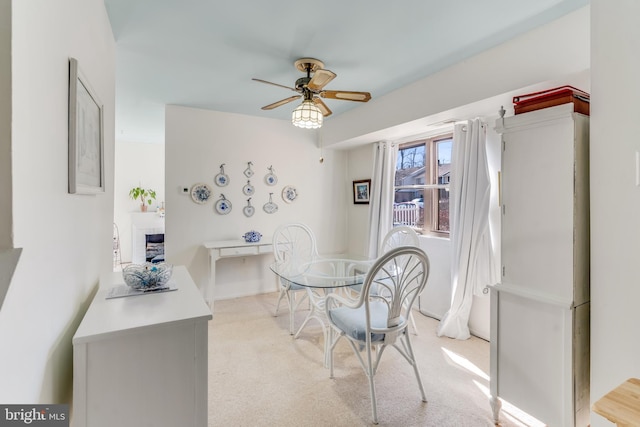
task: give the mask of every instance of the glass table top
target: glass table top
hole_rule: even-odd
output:
[[[345,258],[326,258],[320,257],[309,262],[299,263],[298,264],[285,261],[271,264],[270,268],[277,275],[283,279],[301,286],[316,288],[337,288],[362,284],[367,272],[375,261],[373,260],[360,260]]]

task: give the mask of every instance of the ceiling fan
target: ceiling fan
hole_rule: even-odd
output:
[[[321,61],[313,58],[302,58],[295,61],[294,65],[300,71],[306,73],[306,77],[302,77],[296,80],[295,87],[290,87],[260,79],[254,78],[252,80],[288,89],[299,93],[299,95],[292,96],[262,107],[262,110],[270,110],[301,98],[305,101],[312,101],[319,109],[325,118],[333,113],[320,98],[364,102],[370,101],[371,97],[369,92],[344,91],[332,90],[323,90],[324,86],[336,77],[336,74],[329,70],[323,68],[325,64]]]

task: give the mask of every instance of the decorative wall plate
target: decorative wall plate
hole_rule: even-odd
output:
[[[229,181],[229,179],[227,175],[225,174],[217,174],[215,178],[215,182],[218,186],[222,187],[227,185]]]
[[[242,190],[245,195],[249,196],[253,195],[255,190],[253,186],[253,184],[252,186],[249,180],[248,180],[246,185],[245,186],[244,185]]]
[[[254,172],[251,168],[252,164],[252,162],[248,162],[248,166],[246,170],[245,168],[244,174],[247,178],[251,178],[254,174]]]
[[[278,180],[277,176],[274,173],[273,168],[271,165],[268,169],[270,172],[266,175],[265,176],[265,183],[270,186],[273,186],[277,184]]]
[[[272,186],[276,185],[278,180],[277,178],[278,177],[273,174],[267,174],[265,177],[265,183],[270,186]]]
[[[278,205],[272,201],[272,194],[274,193],[269,193],[269,202],[268,202],[263,205],[263,210],[268,214],[272,214],[278,211]]]
[[[250,200],[252,199],[250,197],[247,201],[247,207],[246,205],[243,209],[243,212],[246,217],[250,217],[255,213],[255,209],[251,204]]]
[[[282,197],[284,201],[288,203],[292,203],[298,197],[298,193],[295,187],[291,186],[285,186],[282,191]]]
[[[205,183],[198,183],[192,186],[190,194],[192,199],[195,203],[202,204],[206,203],[210,198],[212,196],[213,192],[210,186]]]
[[[228,214],[232,209],[232,205],[231,202],[226,199],[222,193],[221,195],[221,199],[218,200],[215,204],[215,208],[218,213],[222,215]]]
[[[215,176],[214,180],[216,184],[217,185],[221,187],[226,186],[229,182],[229,178],[224,172],[224,165],[226,164],[221,164],[220,167],[220,173]]]

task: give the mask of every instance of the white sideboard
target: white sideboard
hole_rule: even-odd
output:
[[[73,338],[73,407],[72,426],[77,427],[135,427],[144,426],[167,427],[184,426],[207,427],[208,377],[208,336],[207,325],[212,316],[198,289],[184,266],[175,266],[170,284],[178,287],[175,291],[109,299],[105,299],[109,288],[124,284],[121,273],[116,272],[103,275],[100,280],[100,287]]]
[[[262,238],[260,242],[254,242],[248,243],[243,240],[233,240],[205,242],[203,245],[209,251],[209,277],[208,288],[205,293],[205,297],[212,311],[214,307],[215,283],[216,267],[216,263],[220,258],[253,256],[267,254],[273,252],[272,240],[271,236],[266,238]]]

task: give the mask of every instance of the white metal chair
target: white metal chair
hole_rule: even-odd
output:
[[[418,247],[402,246],[391,250],[378,259],[368,273],[358,300],[354,302],[347,299],[338,294],[332,293],[326,296],[326,315],[332,329],[329,356],[330,378],[334,377],[333,362],[333,352],[338,341],[343,336],[347,339],[358,359],[369,380],[373,422],[378,424],[374,379],[382,354],[387,346],[392,346],[412,365],[420,390],[422,401],[426,402],[426,397],[411,344],[408,328],[408,317],[413,304],[426,285],[429,272],[429,261],[427,255]],[[372,354],[372,347],[375,347],[375,361]],[[366,353],[366,360],[362,355],[362,348]],[[372,286],[377,288],[372,292]]]
[[[273,238],[273,251],[276,262],[289,264],[293,267],[310,263],[314,258],[318,256],[316,242],[314,235],[309,227],[300,223],[287,223],[278,227],[274,233]],[[303,287],[280,278],[280,291],[274,316],[277,316],[282,299],[286,297],[289,308],[289,324],[290,334],[294,335],[294,318],[295,312],[300,305],[307,297],[307,289]],[[300,296],[299,300],[296,295]]]
[[[379,255],[385,254],[385,253],[394,248],[402,246],[408,246],[419,247],[419,237],[413,228],[406,226],[395,226],[384,237],[379,250]],[[418,331],[413,314],[410,310],[409,316],[413,332],[418,336]]]
[[[395,226],[384,237],[379,250],[379,255],[385,254],[387,252],[391,249],[401,246],[412,246],[419,247],[419,237],[413,228],[406,226]]]

